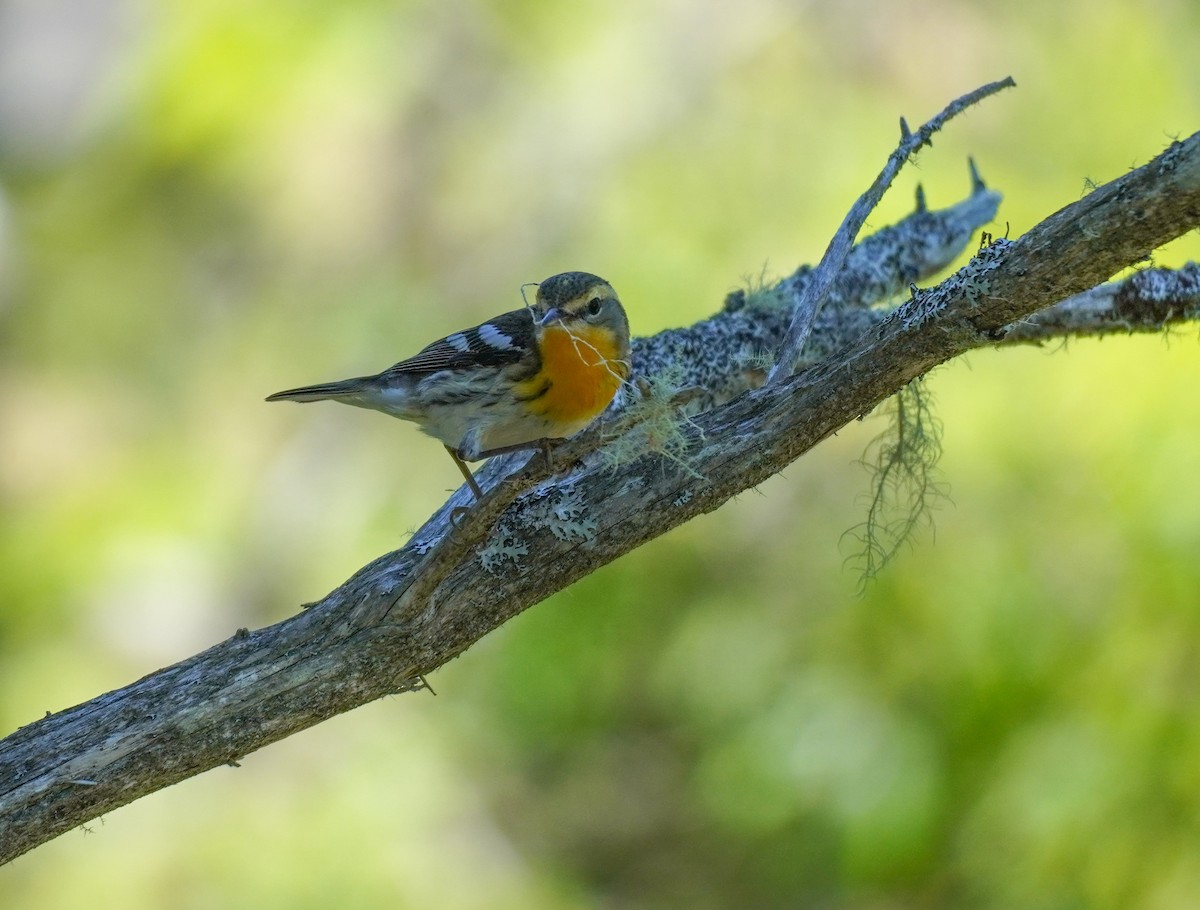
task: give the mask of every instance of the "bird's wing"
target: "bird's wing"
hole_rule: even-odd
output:
[[[480,367],[503,367],[520,361],[534,346],[535,316],[530,309],[518,309],[493,318],[475,327],[454,333],[430,344],[415,355],[390,367],[383,375],[432,373],[443,370],[464,370]]]

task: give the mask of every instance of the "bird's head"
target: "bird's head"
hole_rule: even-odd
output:
[[[615,335],[623,352],[628,352],[630,331],[627,317],[614,289],[607,281],[593,274],[582,272],[565,272],[546,279],[538,285],[536,296],[536,308],[542,328],[559,323],[568,330],[590,326],[597,329],[607,329]]]

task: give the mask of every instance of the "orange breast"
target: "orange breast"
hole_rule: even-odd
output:
[[[578,431],[609,405],[619,387],[629,373],[629,363],[621,360],[616,337],[609,329],[575,325],[570,332],[559,324],[543,329],[541,338],[542,370],[523,384],[522,397],[529,397],[528,407],[533,411],[561,428],[558,432],[567,435]],[[538,394],[548,379],[550,384],[543,394]]]

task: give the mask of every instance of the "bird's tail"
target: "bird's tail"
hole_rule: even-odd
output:
[[[308,402],[324,400],[350,400],[358,397],[369,388],[374,377],[361,377],[344,380],[318,384],[281,391],[270,395],[264,400],[268,401],[289,400],[300,402]]]

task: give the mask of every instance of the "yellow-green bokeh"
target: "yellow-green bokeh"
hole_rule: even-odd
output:
[[[247,627],[282,619],[406,537],[458,481],[452,463],[413,428],[350,408],[264,405],[274,389],[380,369],[441,334],[516,305],[520,283],[578,267],[611,279],[641,334],[705,317],[735,285],[818,259],[834,227],[892,150],[901,113],[915,124],[976,85],[1011,74],[1019,85],[952,123],[870,219],[876,228],[907,212],[918,180],[938,207],[966,193],[968,153],[1006,198],[994,232],[1014,234],[1200,127],[1200,14],[1190,2],[949,3],[621,2],[103,2],[0,1],[0,733],[115,687]],[[0,869],[0,905],[31,908],[620,907],[1192,907],[1200,888],[1200,411],[1197,331],[1160,338],[1114,338],[1043,350],[980,351],[932,374],[952,501],[860,598],[842,534],[862,520],[868,476],[856,464],[879,424],[854,425],[763,487],[633,554],[511,622],[430,680],[437,692],[382,701],[123,809]],[[1195,232],[1154,256],[1164,266],[1200,258]]]

